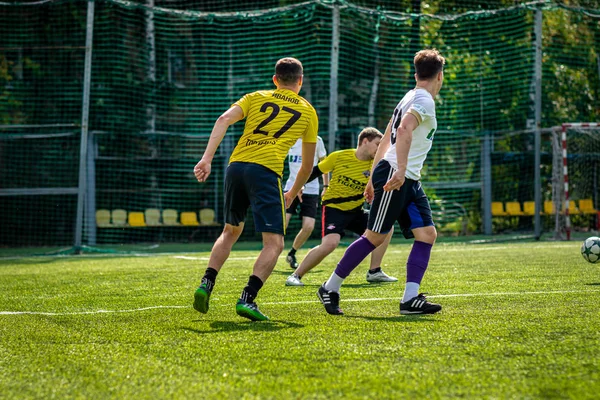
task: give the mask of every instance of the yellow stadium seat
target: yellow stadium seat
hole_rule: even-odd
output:
[[[507,216],[508,214],[504,211],[504,207],[502,202],[492,202],[492,216]]]
[[[144,218],[144,213],[142,212],[130,212],[128,215],[128,222],[130,226],[135,227],[142,227],[146,226],[146,224]]]
[[[215,221],[215,211],[209,208],[205,208],[200,210],[199,215],[200,221],[200,225],[209,226],[216,226],[221,225]]]
[[[574,200],[570,200],[569,203],[569,215],[576,215],[580,214],[580,210],[578,209],[576,204]],[[565,212],[566,207],[566,203],[564,202],[563,201],[562,207],[561,214],[564,214]]]
[[[182,225],[187,226],[199,226],[199,223],[197,218],[197,214],[194,212],[182,212],[180,216],[181,222]]]
[[[113,226],[126,226],[127,224],[127,212],[123,209],[115,209],[111,211],[112,222]]]
[[[161,225],[160,220],[160,210],[154,208],[150,208],[145,210],[144,214],[146,223],[149,226],[157,226]]]
[[[545,201],[544,202],[544,214],[550,215],[554,215],[556,213],[554,205],[554,202],[551,200],[547,200]]]
[[[528,216],[532,216],[535,215],[535,202],[533,201],[527,201],[523,203],[523,214]]]
[[[521,206],[519,202],[507,202],[506,205],[506,213],[511,216],[521,216],[526,215],[521,211]]]
[[[163,223],[164,225],[173,226],[179,225],[178,220],[178,214],[177,210],[173,209],[164,209],[162,215]]]
[[[592,199],[582,199],[580,200],[579,201],[579,210],[584,214],[597,214],[598,210],[594,208],[593,201]]]
[[[109,210],[105,209],[100,209],[96,211],[96,223],[98,227],[108,227],[112,226],[110,221],[111,219],[111,214]]]

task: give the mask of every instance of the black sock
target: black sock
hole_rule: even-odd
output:
[[[262,280],[254,275],[250,275],[247,286],[244,289],[241,296],[241,300],[242,300],[248,303],[253,303],[257,295],[259,290],[262,288],[263,284]]]
[[[368,271],[372,274],[373,274],[381,271],[381,267],[378,267],[378,268],[371,270]]]
[[[206,269],[204,277],[202,279],[201,284],[206,284],[207,287],[209,291],[212,291],[213,287],[214,287],[218,271],[210,267]]]
[[[288,254],[290,256],[294,256],[297,250],[292,247]]]

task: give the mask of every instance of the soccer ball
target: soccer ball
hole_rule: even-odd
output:
[[[597,263],[600,259],[600,238],[595,236],[587,238],[582,244],[581,247],[581,253],[585,260],[591,263]]]

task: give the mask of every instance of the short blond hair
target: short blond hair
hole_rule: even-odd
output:
[[[358,145],[360,146],[363,141],[365,138],[370,142],[377,138],[382,138],[383,134],[377,129],[373,127],[365,127],[360,133],[358,137]]]

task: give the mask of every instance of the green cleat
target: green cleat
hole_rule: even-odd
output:
[[[240,316],[247,318],[253,321],[265,321],[269,320],[269,317],[262,313],[258,308],[257,303],[248,303],[240,299],[239,299],[236,305],[236,313]]]
[[[204,314],[208,312],[209,306],[209,300],[211,293],[207,285],[203,283],[197,289],[194,294],[194,301],[193,305],[194,309]]]

